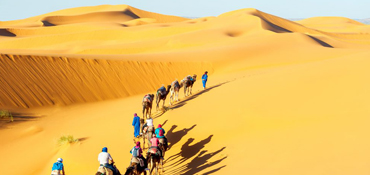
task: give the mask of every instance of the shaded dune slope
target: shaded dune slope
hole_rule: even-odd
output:
[[[190,62],[148,62],[108,60],[56,57],[19,55],[2,55],[0,57],[0,81],[2,85],[0,88],[0,106],[17,107],[27,108],[32,107],[56,105],[66,105],[75,103],[90,102],[125,97],[152,91],[153,92],[164,83],[169,84],[178,77],[184,77],[190,73],[194,73],[212,69],[212,65],[209,63],[198,62],[194,63]]]

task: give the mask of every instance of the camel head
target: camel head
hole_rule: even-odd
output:
[[[193,74],[193,79],[196,80],[197,75],[195,74]]]

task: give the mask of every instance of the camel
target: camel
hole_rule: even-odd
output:
[[[178,80],[174,80],[176,81],[172,82],[170,90],[170,96],[169,105],[173,105],[172,104],[171,102],[173,101],[174,97],[176,101],[179,101],[178,97],[180,88],[181,88],[180,83],[179,84]]]
[[[162,170],[161,174],[163,174],[163,161],[161,157],[157,154],[151,150],[147,153],[147,160],[148,164],[149,172],[150,175],[154,172],[152,171],[155,170],[155,174],[159,174],[158,171],[159,166],[161,165],[161,170]]]
[[[145,175],[146,175],[146,172],[145,167],[141,167],[138,163],[132,162],[130,167],[128,167],[125,173],[125,175],[139,175],[143,173]]]
[[[165,101],[171,87],[171,85],[169,85],[168,84],[167,89],[163,86],[159,89],[157,91],[156,103],[157,103],[156,109],[158,110],[159,104],[160,101],[163,100],[163,106],[164,108]]]
[[[159,140],[160,144],[158,145],[162,152],[162,157],[166,156],[165,155],[166,150],[167,152],[168,147],[168,143],[164,143],[166,142],[165,139],[166,138],[159,138]]]
[[[154,98],[154,94],[148,94],[146,95],[145,95],[142,102],[143,110],[143,118],[146,119],[149,112],[149,118],[151,115],[151,111]]]
[[[116,172],[115,172],[110,169],[103,166],[100,166],[98,169],[97,173],[94,175],[121,175],[119,171],[115,165],[111,165],[116,169]]]
[[[150,141],[152,138],[152,136],[155,130],[154,126],[152,127],[147,127],[146,132],[144,128],[143,144],[143,149],[145,146],[145,141],[147,138],[148,144],[148,148],[152,147],[151,146],[151,142]]]
[[[192,88],[194,83],[195,83],[197,75],[195,74],[192,76],[189,75],[183,79],[180,84],[181,87],[184,86],[184,93],[185,97],[189,95],[190,94],[192,94]]]

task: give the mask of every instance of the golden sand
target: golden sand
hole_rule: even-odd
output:
[[[125,5],[105,6],[83,7],[63,10],[21,20],[0,22],[0,108],[15,112],[15,122],[10,124],[3,121],[0,126],[0,168],[3,174],[13,175],[24,174],[34,175],[50,173],[53,162],[60,156],[64,159],[65,170],[68,175],[94,174],[98,168],[97,155],[105,145],[113,157],[119,169],[124,172],[130,160],[129,150],[134,146],[133,141],[132,117],[135,112],[141,116],[141,101],[144,94],[153,93],[161,86],[191,74],[197,74],[198,78],[193,89],[193,95],[185,98],[181,88],[179,101],[164,112],[153,110],[155,125],[162,123],[172,148],[166,153],[165,174],[278,174],[287,175],[308,174],[345,174],[368,175],[370,141],[366,138],[368,132],[370,88],[368,81],[370,48],[370,26],[343,17],[316,17],[294,22],[254,9],[243,9],[226,13],[219,16],[191,19],[148,12]],[[71,135],[81,140],[77,143],[58,146],[57,141],[62,135]],[[206,70],[210,73],[207,90],[203,90],[200,77]],[[164,105],[168,106],[169,95]]]

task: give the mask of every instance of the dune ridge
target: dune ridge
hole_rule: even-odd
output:
[[[208,70],[212,71],[212,64],[208,62],[203,62],[165,61],[161,62],[139,61],[128,61],[97,59],[70,58],[64,57],[35,56],[29,55],[7,55],[1,54],[0,59],[0,81],[2,84],[0,92],[0,106],[13,108],[17,107],[26,108],[56,105],[68,105],[78,103],[91,102],[126,97],[143,93],[155,90],[163,84],[169,84],[178,77],[182,78],[191,73],[201,72],[203,70]]]

